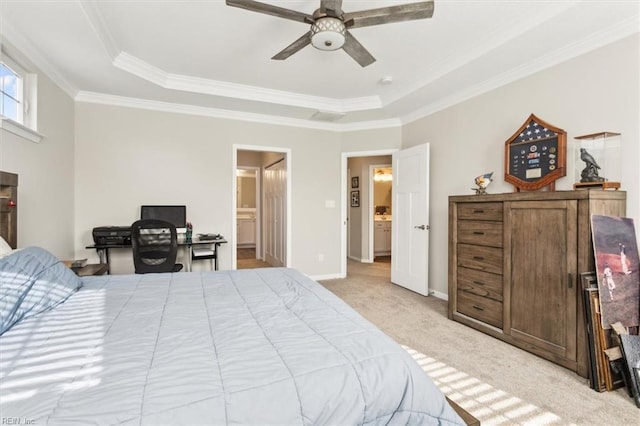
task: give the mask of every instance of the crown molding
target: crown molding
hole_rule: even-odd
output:
[[[27,62],[36,67],[50,79],[70,97],[74,98],[78,92],[77,88],[73,85],[42,55],[38,49],[34,46],[24,37],[0,14],[0,44],[4,45],[3,41],[6,39],[9,43],[17,52],[10,49],[7,53],[12,56],[17,62]],[[21,64],[28,72],[34,71],[29,66],[25,66]],[[17,54],[20,57],[13,57]]]
[[[370,96],[346,99],[338,99],[305,95],[285,91],[281,91],[254,86],[235,84],[226,82],[169,73],[120,49],[110,31],[100,11],[96,0],[81,0],[80,5],[89,23],[115,67],[145,80],[162,88],[189,92],[269,103],[342,113],[383,108],[383,102],[379,96]]]
[[[473,86],[466,90],[460,91],[428,105],[402,117],[401,120],[404,125],[470,99],[552,67],[632,35],[640,32],[639,15],[634,15],[620,23],[588,36],[572,44],[565,46],[498,75]]]
[[[158,101],[155,101],[83,91],[78,93],[75,99],[78,102],[91,103],[156,111],[203,116],[217,118],[254,122],[258,123],[311,128],[322,130],[339,131],[339,126],[334,123],[315,122],[306,120],[259,114],[212,108]]]
[[[380,96],[373,96],[345,99],[337,99],[305,95],[284,91],[268,89],[262,87],[238,84],[169,73],[122,50],[113,61],[113,65],[118,68],[158,86],[167,89],[239,99],[312,109],[329,111],[339,113],[377,109],[383,106]]]
[[[104,19],[98,8],[98,2],[95,0],[80,0],[79,4],[94,32],[98,37],[105,50],[109,57],[113,60],[117,57],[120,52],[120,50],[114,38],[110,32]]]
[[[527,20],[507,26],[498,26],[481,40],[477,40],[475,44],[466,51],[453,54],[447,59],[433,65],[424,78],[389,97],[385,97],[384,101],[385,105],[401,100],[452,72],[498,48],[508,42],[573,7],[585,0],[572,0],[562,2],[548,3],[547,7],[541,8],[535,16],[529,16]]]
[[[77,94],[74,101],[81,102],[149,110],[164,112],[176,113],[252,122],[331,131],[340,132],[344,131],[367,130],[379,128],[398,127],[403,123],[398,119],[393,119],[341,124],[283,117],[264,114],[248,113],[214,108],[202,107],[190,105],[148,100],[91,92],[82,91]]]

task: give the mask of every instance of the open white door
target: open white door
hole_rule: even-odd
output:
[[[392,153],[392,163],[393,176],[392,195],[393,199],[391,282],[423,295],[428,296],[428,258],[429,214],[429,145],[425,144]]]

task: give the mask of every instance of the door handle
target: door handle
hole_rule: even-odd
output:
[[[429,228],[429,226],[427,225],[416,225],[418,226],[414,226],[414,228],[422,230],[428,230]]]

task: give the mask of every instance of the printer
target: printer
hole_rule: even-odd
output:
[[[131,245],[131,226],[102,226],[100,227],[95,227],[92,232],[95,245]]]

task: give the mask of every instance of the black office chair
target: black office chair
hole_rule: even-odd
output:
[[[183,266],[182,264],[176,264],[177,252],[177,233],[174,225],[166,221],[155,219],[143,219],[133,223],[131,227],[131,233],[134,265],[136,274],[140,274],[160,272],[177,272],[181,270]]]

